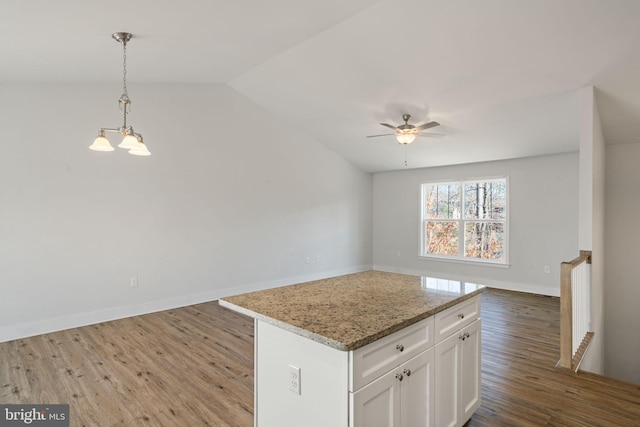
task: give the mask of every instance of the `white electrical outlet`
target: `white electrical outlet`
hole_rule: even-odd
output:
[[[138,277],[136,276],[130,278],[130,287],[137,287],[139,283],[138,282]]]
[[[301,379],[300,375],[301,371],[298,367],[289,364],[289,390],[298,395],[301,395]]]

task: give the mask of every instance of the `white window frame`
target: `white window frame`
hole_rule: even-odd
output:
[[[419,259],[432,260],[497,267],[509,268],[509,239],[510,191],[509,176],[493,176],[495,177],[475,178],[461,180],[441,181],[434,181],[422,183],[420,187],[420,240]],[[426,210],[426,190],[429,186],[440,185],[454,185],[460,185],[462,198],[461,203],[461,217],[457,219],[447,219],[447,221],[457,221],[459,233],[458,240],[458,255],[451,255],[433,254],[426,252],[426,228],[428,220]],[[506,211],[504,220],[486,219],[467,219],[463,218],[465,210],[464,185],[469,184],[488,182],[504,180],[505,184],[506,200],[505,207]],[[504,226],[504,259],[500,260],[466,257],[464,256],[466,240],[465,237],[465,224],[468,222],[503,222]]]

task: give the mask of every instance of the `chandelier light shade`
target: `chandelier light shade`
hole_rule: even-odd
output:
[[[141,135],[139,135],[137,141],[129,151],[130,154],[140,156],[147,156],[151,154],[144,143]]]
[[[133,149],[136,144],[138,143],[138,139],[133,135],[126,135],[122,140],[122,142],[117,147],[129,150]]]
[[[126,67],[126,51],[127,43],[132,39],[132,34],[123,32],[112,33],[112,38],[121,44],[123,48],[123,93],[119,99],[119,108],[123,115],[123,125],[118,128],[101,128],[96,138],[89,148],[95,151],[114,151],[114,149],[106,137],[107,132],[121,134],[123,138],[118,147],[129,150],[130,154],[141,156],[147,156],[151,154],[144,143],[141,133],[136,133],[131,125],[127,125],[127,115],[131,109],[131,101],[127,93],[126,76],[127,72]]]
[[[99,133],[99,134],[90,147],[90,149],[97,151],[114,151],[114,149],[109,142],[105,135],[105,133],[102,129]]]

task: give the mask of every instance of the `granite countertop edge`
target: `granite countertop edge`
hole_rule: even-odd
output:
[[[363,338],[349,342],[343,342],[337,341],[313,332],[259,313],[226,301],[222,298],[218,300],[219,304],[224,307],[304,337],[341,351],[352,351],[392,334],[424,319],[431,317],[440,312],[482,293],[486,288],[483,287],[474,291],[439,305],[410,318],[404,319],[387,328],[378,331]]]
[[[341,342],[325,337],[321,335],[285,322],[273,318],[226,301],[223,299],[219,299],[219,304],[224,307],[228,308],[240,313],[288,331],[339,350],[345,351],[349,350],[345,344]]]

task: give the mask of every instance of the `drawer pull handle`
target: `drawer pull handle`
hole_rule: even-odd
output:
[[[470,334],[467,332],[463,333],[459,336],[459,340],[460,339],[464,341],[465,339],[470,337]]]
[[[395,376],[395,378],[399,380],[400,381],[404,380],[403,379],[403,375],[401,373],[397,373]]]
[[[398,344],[396,347],[396,349],[400,351],[401,352],[405,351],[404,350],[404,346],[402,344]]]
[[[411,370],[409,369],[404,369],[403,372],[408,378],[411,374]]]
[[[458,316],[460,319],[464,319],[465,316],[464,313],[459,313]]]

